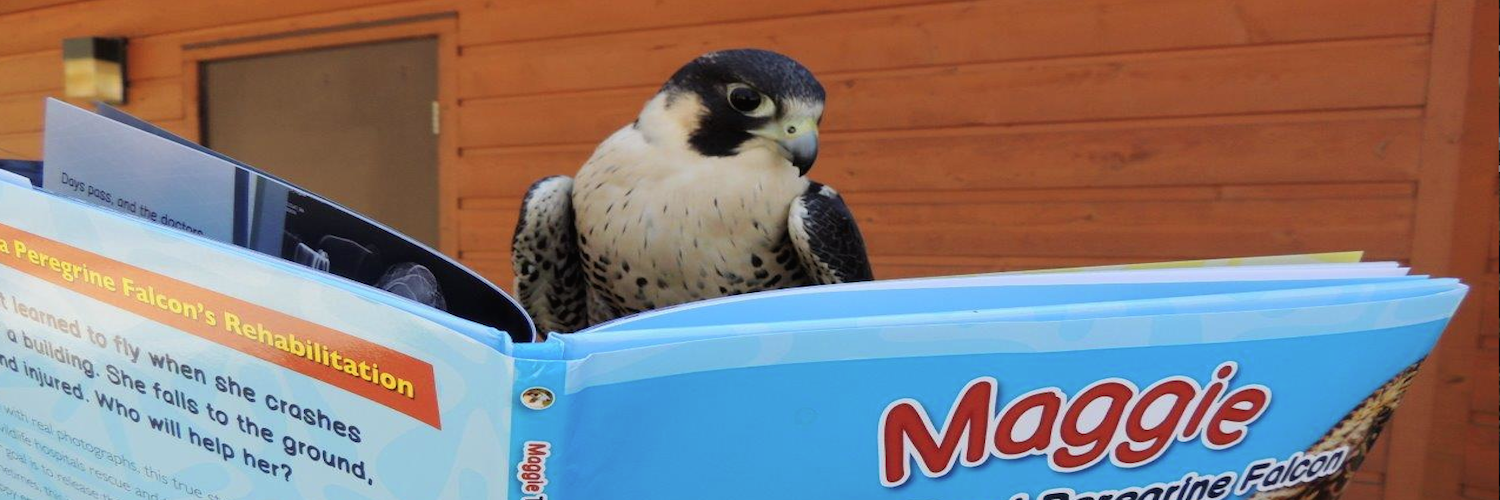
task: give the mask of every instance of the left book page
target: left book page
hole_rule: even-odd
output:
[[[53,193],[140,217],[157,224],[250,249],[396,293],[456,316],[507,331],[516,341],[530,341],[534,335],[530,319],[516,302],[492,283],[444,255],[367,217],[248,165],[198,145],[105,105],[100,115],[50,98],[46,105],[45,162],[42,166],[42,187]],[[337,165],[298,165],[303,169],[338,169]]]
[[[0,184],[0,497],[35,499],[239,499],[246,498],[325,499],[504,498],[508,484],[504,457],[496,457],[510,431],[509,410],[514,364],[506,354],[512,343],[498,330],[456,318],[413,313],[423,307],[333,275],[40,192],[14,176]]]

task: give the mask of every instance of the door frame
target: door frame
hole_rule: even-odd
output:
[[[457,72],[459,52],[457,14],[451,11],[288,31],[269,26],[259,33],[253,30],[236,32],[234,37],[198,40],[182,45],[184,127],[194,135],[190,139],[200,142],[203,136],[202,71],[206,63],[221,60],[421,38],[435,39],[438,47],[437,61],[438,143],[438,250],[454,258],[458,255],[458,213],[456,184],[459,172],[459,154],[457,138],[457,109],[458,105]]]

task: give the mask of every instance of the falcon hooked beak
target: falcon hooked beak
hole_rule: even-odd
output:
[[[818,114],[810,115],[799,113],[780,120],[773,121],[766,127],[752,131],[755,135],[773,142],[778,152],[798,169],[799,176],[807,176],[818,155]],[[814,106],[802,105],[794,108],[810,108]],[[822,106],[817,106],[819,114]]]

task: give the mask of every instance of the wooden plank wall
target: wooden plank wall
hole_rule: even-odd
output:
[[[448,250],[502,284],[510,282],[508,243],[523,188],[538,176],[575,171],[599,140],[628,121],[667,75],[694,55],[720,48],[755,46],[784,51],[812,67],[829,89],[823,155],[811,176],[844,192],[865,231],[880,278],[1201,257],[1366,249],[1370,258],[1413,261],[1418,232],[1432,231],[1456,197],[1420,189],[1460,163],[1443,161],[1432,90],[1455,74],[1433,51],[1441,13],[1475,9],[1468,0],[1332,0],[864,0],[767,0],[750,7],[736,0],[552,0],[270,0],[24,0],[0,8],[0,156],[40,157],[41,97],[60,92],[60,38],[84,35],[130,36],[131,112],[194,137],[192,67],[184,64],[184,46],[438,13],[457,13],[459,56],[447,67],[458,88],[452,172]],[[1419,444],[1432,432],[1467,433],[1461,477],[1429,470],[1442,460],[1397,460],[1419,470],[1391,475],[1386,449],[1368,462],[1348,498],[1413,498],[1412,483],[1476,499],[1496,499],[1496,218],[1493,204],[1478,221],[1488,228],[1488,251],[1466,242],[1453,255],[1478,262],[1476,326],[1451,335],[1484,355],[1435,363],[1472,368],[1470,424],[1457,431],[1437,431],[1431,411],[1414,410],[1409,442]],[[1494,47],[1493,32],[1478,31],[1474,47]]]
[[[1435,59],[1428,109],[1431,123],[1426,135],[1433,146],[1424,152],[1424,172],[1446,171],[1435,167],[1444,162],[1457,167],[1447,179],[1422,183],[1445,195],[1450,188],[1456,199],[1451,216],[1452,236],[1445,271],[1465,278],[1472,286],[1472,298],[1452,324],[1452,330],[1437,353],[1442,368],[1428,384],[1443,388],[1429,393],[1435,395],[1433,426],[1440,429],[1426,442],[1404,448],[1430,450],[1423,483],[1457,486],[1439,489],[1424,485],[1424,491],[1439,496],[1492,499],[1498,490],[1496,469],[1500,467],[1500,399],[1494,382],[1500,377],[1497,348],[1497,243],[1497,151],[1494,138],[1500,120],[1493,108],[1500,99],[1496,86],[1497,60],[1495,53],[1500,2],[1483,0],[1440,4],[1435,25],[1434,49],[1450,55]],[[1419,195],[1418,244],[1422,244],[1425,204]],[[1433,261],[1423,256],[1432,252],[1419,246],[1413,260]],[[1405,493],[1399,484],[1393,484],[1389,491]],[[1443,412],[1443,407],[1469,410]]]

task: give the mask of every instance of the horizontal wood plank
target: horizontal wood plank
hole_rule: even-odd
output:
[[[945,205],[968,206],[976,204],[1075,202],[1180,201],[1210,201],[1220,198],[1220,189],[1215,186],[1180,186],[1130,189],[1108,188],[994,189],[971,189],[943,191],[860,191],[840,190],[841,194],[850,204],[865,205]]]
[[[508,204],[509,208],[479,209],[459,209],[459,247],[461,253],[476,251],[494,251],[509,252],[514,227],[519,215],[519,200]]]
[[[1172,187],[1112,188],[1100,187],[1033,189],[971,189],[947,191],[845,191],[841,194],[853,205],[966,205],[1008,203],[1171,201],[1370,199],[1412,199],[1416,186],[1408,182],[1386,183],[1324,184],[1278,184],[1219,186],[1205,185]],[[521,201],[521,196],[497,198],[461,198],[459,208],[471,210],[517,210]]]
[[[1377,40],[1005,63],[951,66],[889,72],[857,73],[824,78],[829,94],[824,131],[881,130],[1112,120],[1141,118],[1415,106],[1424,103],[1428,49],[1424,39]],[[460,109],[460,147],[594,143],[631,121],[656,87],[464,101]]]
[[[617,32],[593,36],[559,38],[467,48],[459,66],[460,96],[467,98],[657,85],[684,63],[703,53],[728,48],[755,47],[784,52],[823,76],[855,71],[1116,53],[1400,35],[1421,35],[1430,30],[1431,2],[1403,0],[1341,0],[1310,3],[1300,0],[1277,0],[1243,3],[1174,0],[1150,2],[1120,2],[1116,0],[1002,1],[987,0],[936,4],[661,30]]]
[[[175,80],[159,80],[127,87],[127,102],[121,109],[136,116],[149,121],[175,121],[183,118],[183,97],[181,83]],[[34,94],[18,94],[0,98],[0,134],[11,133],[34,132],[42,130],[44,126],[45,101],[47,97],[60,97],[59,91]],[[91,108],[91,104],[79,102],[74,104]]]
[[[55,49],[29,53],[0,57],[0,98],[14,94],[33,93],[61,89],[63,82],[63,68],[61,50]]]
[[[550,147],[528,148],[514,148],[502,150],[464,150],[458,164],[457,197],[462,198],[502,198],[523,196],[532,182],[551,175],[574,175],[594,151],[594,145],[579,144]]]
[[[33,52],[56,48],[62,39],[83,36],[112,36],[132,38],[197,29],[225,24],[230,21],[239,23],[333,11],[377,3],[389,3],[397,0],[321,0],[313,2],[297,0],[265,0],[250,2],[239,0],[205,0],[164,3],[157,0],[95,0],[90,2],[72,3],[48,9],[24,11],[0,16],[0,26],[6,26],[6,43],[0,46],[0,55]]]
[[[1220,198],[1227,199],[1296,200],[1350,198],[1373,199],[1379,198],[1396,199],[1410,199],[1414,197],[1416,188],[1415,183],[1405,182],[1384,183],[1287,185],[1224,186],[1220,190]]]
[[[1500,490],[1491,490],[1463,485],[1460,491],[1461,498],[1468,500],[1495,500],[1500,499]]]
[[[1415,185],[1409,182],[1347,183],[1297,184],[1163,186],[1128,188],[1096,187],[1024,189],[971,189],[944,191],[842,191],[842,196],[853,205],[963,205],[1009,203],[1173,201],[1322,200],[1357,199],[1388,199],[1411,200],[1415,193]],[[470,210],[518,210],[522,196],[460,198],[460,208]]]
[[[1409,256],[1412,202],[1408,199],[1373,198],[1369,199],[1161,201],[1156,200],[938,203],[949,193],[928,193],[929,203],[865,203],[858,193],[845,193],[874,255],[1002,256],[1027,255],[1079,258],[1134,258],[1199,257],[1298,253],[1363,249],[1371,259],[1401,259]],[[506,251],[518,212],[518,201],[512,200],[497,204],[460,210],[460,248],[464,251]]]
[[[460,262],[493,283],[508,291],[514,291],[514,276],[512,267],[508,254],[497,257],[476,258],[472,257],[460,257]]]
[[[40,133],[25,133],[21,134],[0,134],[0,157],[11,159],[38,160],[42,159],[42,137]]]
[[[304,15],[273,18],[256,21],[214,25],[198,29],[157,34],[132,39],[129,48],[131,78],[151,79],[181,76],[188,54],[203,44],[218,45],[284,36],[293,37],[317,33],[324,34],[343,29],[415,18],[437,14],[457,12],[463,6],[477,3],[481,0],[406,0],[396,3],[382,3]]]
[[[0,15],[14,13],[28,10],[39,9],[57,6],[70,3],[75,3],[88,0],[6,0],[0,3]]]
[[[748,5],[738,0],[615,0],[602,2],[591,0],[554,0],[545,2],[485,1],[463,10],[460,17],[460,43],[465,46],[510,41],[565,37],[596,33],[621,32],[676,26],[709,24],[758,19],[786,18],[824,13],[863,10],[878,7],[931,3],[943,0],[864,0],[857,2],[842,0],[775,0]]]
[[[19,94],[0,97],[0,134],[34,132],[42,130],[44,103],[49,94]]]
[[[1138,129],[1047,130],[1027,131],[1014,128],[893,132],[874,134],[827,134],[820,158],[810,177],[845,191],[935,190],[1207,185],[1222,184],[1319,183],[1414,180],[1417,171],[1421,124],[1413,112],[1396,115],[1322,115],[1321,121],[1223,124],[1167,123],[1140,124]],[[460,166],[459,196],[463,198],[519,197],[534,180],[550,175],[573,175],[594,150],[591,144],[464,151]]]
[[[1277,201],[1083,202],[980,204],[969,206],[939,205],[860,205],[852,195],[851,204],[873,254],[936,255],[1049,255],[1079,257],[1136,257],[1262,255],[1364,249],[1372,259],[1399,259],[1409,254],[1410,242],[1392,235],[1410,235],[1411,202],[1407,200],[1309,200],[1290,203]]]
[[[63,85],[63,66],[61,50],[46,50],[38,52],[0,57],[0,98],[26,93],[61,93]],[[166,39],[156,38],[133,40],[127,45],[127,79],[134,84],[181,76],[183,66],[181,48],[158,42]]]
[[[1357,480],[1363,476],[1360,474],[1356,474],[1356,481],[1350,481],[1343,492],[1342,498],[1365,500],[1382,500],[1385,498],[1382,484],[1373,482]]]

